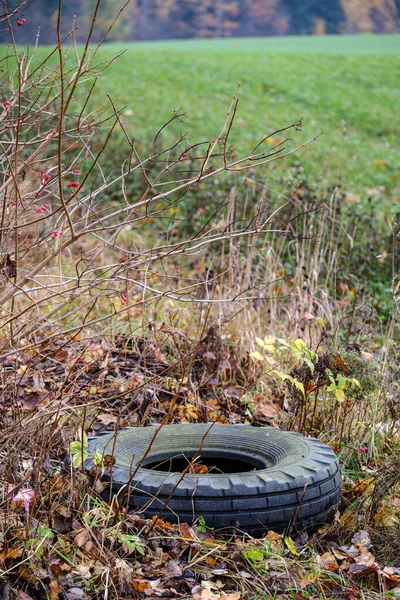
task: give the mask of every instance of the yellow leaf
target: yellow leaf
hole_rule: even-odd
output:
[[[301,391],[303,395],[304,396],[305,396],[305,392],[304,385],[303,383],[294,378],[293,379],[293,383],[297,389]]]
[[[345,395],[343,389],[340,388],[336,388],[335,393],[336,396],[336,400],[340,403],[342,403],[345,399]]]
[[[325,329],[326,327],[326,326],[322,318],[321,317],[317,317],[316,319],[315,317],[315,320],[319,325]]]
[[[264,347],[264,342],[261,338],[257,337],[256,336],[255,340],[258,345],[262,347]]]
[[[250,356],[256,359],[256,360],[263,361],[264,359],[263,355],[262,355],[257,351],[255,351],[250,353]]]
[[[293,346],[298,350],[303,352],[306,347],[306,345],[304,341],[300,338],[299,338],[294,342]]]
[[[276,345],[275,347],[276,338],[272,336],[266,336],[264,339],[264,347],[268,352],[275,353],[276,351]]]
[[[290,537],[285,537],[284,540],[284,542],[287,547],[292,554],[296,556],[300,556],[299,552],[296,549],[292,538]]]

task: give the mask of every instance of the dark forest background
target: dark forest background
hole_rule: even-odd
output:
[[[113,41],[172,39],[203,37],[211,38],[281,35],[295,34],[302,35],[319,34],[392,33],[399,30],[400,12],[400,0],[210,0],[130,0],[108,40]],[[23,27],[18,28],[16,41],[31,44],[40,26],[41,43],[53,43],[58,0],[28,0],[20,16],[26,19]],[[64,23],[66,28],[76,14],[76,24],[79,28],[78,37],[83,37],[87,30],[96,0],[68,0],[63,3]],[[109,26],[111,18],[116,15],[124,4],[123,0],[102,0],[96,27],[96,35],[98,40]],[[7,33],[1,40],[7,42]]]

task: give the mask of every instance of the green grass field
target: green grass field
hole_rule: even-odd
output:
[[[251,38],[201,39],[174,41],[140,42],[131,45],[131,49],[141,50],[145,49],[157,51],[164,50],[207,51],[254,51],[258,52],[271,51],[283,51],[329,53],[382,54],[400,54],[400,35],[330,35],[328,36],[295,36]]]
[[[389,212],[395,208],[389,201],[399,196],[399,178],[397,167],[399,163],[398,142],[400,135],[399,57],[400,51],[400,35],[382,36],[345,36],[210,40],[199,40],[127,44],[125,52],[105,73],[99,84],[98,94],[110,93],[124,111],[125,124],[143,149],[157,129],[170,118],[173,108],[182,108],[187,114],[186,130],[190,132],[192,142],[215,137],[225,118],[226,110],[239,82],[241,86],[239,110],[231,140],[245,152],[270,132],[304,117],[304,131],[294,135],[296,144],[323,132],[318,140],[295,157],[274,167],[279,176],[286,176],[288,167],[297,159],[304,169],[301,176],[316,189],[327,189],[340,182],[346,192],[364,197],[370,188]],[[124,46],[111,44],[103,47],[100,54],[103,58],[119,51]]]

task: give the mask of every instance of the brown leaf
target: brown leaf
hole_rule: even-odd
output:
[[[118,417],[108,412],[100,412],[98,416],[97,417],[98,420],[105,425],[115,424],[117,422],[118,418]]]
[[[17,273],[16,266],[16,262],[10,258],[10,254],[6,254],[0,262],[0,266],[1,284],[5,283],[8,279],[16,277]]]
[[[6,560],[18,558],[20,554],[19,550],[14,548],[5,548],[0,554],[0,560],[4,562]]]
[[[150,593],[154,593],[152,588],[148,581],[144,580],[140,580],[138,581],[132,580],[131,583],[132,586],[137,592],[142,593],[146,592],[146,590],[152,592]]]
[[[392,567],[384,567],[383,569],[379,571],[379,574],[392,583],[400,583],[400,568]]]
[[[212,556],[208,556],[205,561],[208,567],[213,568],[216,566],[217,562],[217,560]]]
[[[255,406],[253,414],[256,418],[263,419],[270,419],[274,417],[276,413],[280,411],[280,407],[278,404],[274,403],[258,402]]]
[[[319,557],[319,561],[323,567],[325,569],[333,572],[339,569],[339,566],[335,558],[331,552],[327,551],[323,555]]]
[[[361,563],[354,563],[349,566],[348,572],[353,575],[356,576],[365,576],[376,571],[376,567],[375,569],[374,566],[370,565],[366,565]]]
[[[177,560],[169,560],[165,568],[165,573],[167,577],[172,578],[181,577],[183,572],[181,567]]]
[[[354,556],[354,561],[359,564],[363,564],[366,566],[370,566],[374,564],[375,562],[375,558],[373,554],[368,551],[363,547],[361,547],[362,551],[360,555],[355,557]]]
[[[76,545],[79,547],[83,547],[89,540],[89,534],[88,532],[84,527],[76,532],[75,541]]]
[[[194,463],[190,465],[189,472],[192,474],[204,474],[208,473],[208,468],[207,466],[200,463]]]
[[[33,380],[33,386],[31,387],[31,391],[39,393],[44,392],[46,390],[43,378],[43,374],[39,371],[34,371],[32,376]]]
[[[59,584],[57,580],[53,579],[50,583],[50,600],[58,600],[59,598],[59,594],[61,593],[62,589]]]
[[[165,365],[169,365],[169,363],[166,356],[163,354],[159,347],[157,347],[154,352],[155,359],[161,363]]]
[[[192,531],[189,526],[185,523],[181,523],[180,528],[179,526],[180,536],[186,540],[193,540],[195,539],[193,535]]]

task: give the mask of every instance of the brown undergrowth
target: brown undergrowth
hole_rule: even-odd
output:
[[[98,495],[104,488],[99,470],[84,474],[68,466],[69,444],[84,431],[88,436],[104,431],[163,422],[194,422],[251,423],[255,425],[286,426],[289,420],[295,430],[300,425],[293,406],[300,400],[290,385],[272,384],[267,395],[261,381],[265,375],[258,361],[236,352],[232,333],[222,336],[219,327],[211,325],[199,341],[191,341],[181,328],[154,326],[146,336],[69,340],[65,338],[37,340],[34,347],[19,348],[4,359],[2,377],[2,543],[0,555],[4,584],[11,590],[23,590],[26,598],[83,598],[178,597],[207,599],[270,598],[344,598],[379,597],[398,587],[399,521],[398,491],[399,479],[396,439],[392,432],[376,433],[374,453],[369,439],[360,439],[358,431],[348,431],[344,440],[342,427],[330,434],[342,463],[344,482],[343,502],[334,524],[313,535],[288,538],[269,532],[259,541],[239,532],[223,540],[200,519],[195,525],[173,525],[161,519],[153,523],[127,511],[123,505],[105,503]],[[317,406],[313,428],[333,412],[327,398]],[[317,380],[324,365],[339,364],[338,354],[321,356]],[[353,349],[342,352],[343,359],[350,368]],[[358,374],[361,360],[371,364],[356,353]],[[366,409],[358,397],[360,417]],[[376,377],[375,366],[368,371],[370,377]],[[288,394],[292,395],[290,406],[285,408]],[[33,498],[24,497],[30,489]]]

